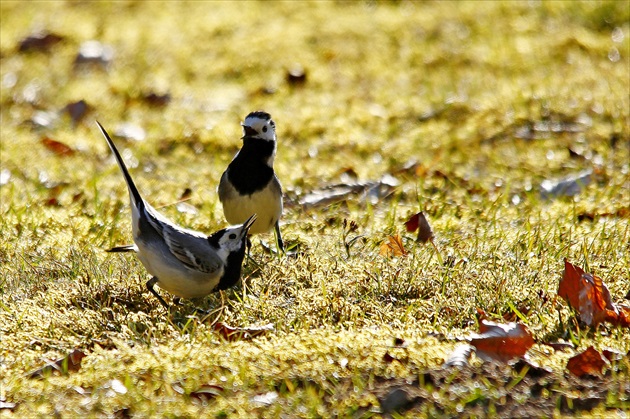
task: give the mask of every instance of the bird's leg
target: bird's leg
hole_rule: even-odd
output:
[[[148,290],[158,299],[164,308],[168,311],[169,311],[169,307],[167,303],[164,300],[154,289],[154,285],[158,282],[158,278],[156,277],[152,277],[151,279],[147,281],[146,285]]]
[[[278,220],[275,224],[275,230],[277,242],[278,248],[279,246],[280,251],[285,252],[284,245],[281,234],[279,225],[279,221]]]

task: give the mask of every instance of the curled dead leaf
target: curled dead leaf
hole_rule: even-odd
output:
[[[64,39],[64,37],[56,34],[45,31],[41,31],[30,35],[20,41],[18,49],[20,52],[35,51],[48,51],[50,48]]]
[[[524,356],[528,350],[532,347],[535,342],[531,334],[525,325],[518,323],[513,323],[501,324],[485,320],[480,321],[480,334],[474,335],[470,340],[471,344],[476,348],[476,352],[482,359],[506,362]]]
[[[161,107],[165,106],[170,103],[172,98],[170,93],[162,93],[151,92],[142,94],[142,100],[148,104],[152,106]]]
[[[70,156],[75,154],[77,152],[73,148],[61,142],[55,140],[48,137],[41,138],[41,143],[50,151],[59,156]]]
[[[417,230],[419,226],[419,217],[420,213],[416,213],[408,219],[405,223],[405,225],[407,232],[413,232]]]
[[[396,235],[394,236],[388,236],[387,241],[382,243],[380,247],[380,255],[387,257],[406,256],[408,253],[404,247],[400,235]]]
[[[580,320],[586,324],[594,327],[603,322],[608,322],[614,325],[624,327],[630,327],[630,308],[623,305],[614,305],[609,291],[602,279],[589,273],[585,273],[581,268],[572,264],[565,259],[565,269],[563,277],[559,284],[558,295],[565,299],[580,315]]]
[[[567,364],[567,368],[570,372],[579,377],[582,377],[586,375],[601,375],[603,366],[609,365],[608,360],[599,352],[591,346],[581,353],[569,359]]]

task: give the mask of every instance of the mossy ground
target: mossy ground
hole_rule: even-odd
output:
[[[319,2],[1,2],[1,99],[0,274],[1,379],[0,398],[18,406],[0,411],[2,416],[220,416],[313,417],[377,415],[390,388],[401,387],[415,396],[401,416],[513,415],[605,414],[628,408],[628,358],[604,378],[578,380],[564,370],[567,358],[590,345],[630,351],[630,331],[605,325],[595,331],[583,328],[555,296],[565,257],[604,279],[616,301],[627,293],[630,274],[628,214],[620,211],[630,203],[629,5],[625,2]],[[123,181],[93,121],[113,130],[124,121],[146,129],[145,141],[118,140],[143,195],[181,225],[211,233],[225,224],[215,190],[221,173],[239,146],[240,120],[256,108],[271,112],[278,126],[279,143],[276,169],[288,196],[282,231],[287,242],[301,247],[297,259],[268,255],[254,239],[253,260],[246,265],[244,286],[188,304],[169,316],[144,287],[147,274],[135,257],[106,254],[104,248],[130,242],[128,197]],[[533,359],[554,372],[533,378],[524,368],[496,368],[476,362],[462,372],[439,369],[460,336],[477,329],[477,308],[495,319],[520,316],[540,342],[573,339],[576,349],[561,353],[539,344],[531,351]],[[393,173],[401,183],[390,196],[365,203],[358,196],[328,207],[306,210],[295,203],[311,189],[351,178],[371,180]],[[37,380],[24,378],[27,372],[78,347],[88,354],[78,372]],[[592,181],[576,196],[542,200],[540,183],[593,169]],[[73,65],[80,43],[92,38],[112,47],[115,55],[108,68]],[[226,342],[211,327],[214,320],[242,327],[272,323],[276,330],[251,341]],[[421,209],[429,216],[444,263],[440,263],[434,247],[416,243],[402,223]],[[45,52],[18,52],[20,40],[42,28],[65,38]],[[391,234],[402,234],[409,256],[394,258],[380,256],[380,244]],[[62,108],[81,99],[90,105],[89,114],[75,125]],[[47,136],[79,151],[71,156],[57,156],[40,143]],[[220,394],[204,403],[188,395],[206,384],[221,386]],[[178,211],[173,204],[190,187],[196,215]],[[45,127],[29,122],[42,111],[59,115]],[[305,82],[291,82],[286,75],[297,64],[306,70]],[[150,93],[171,95],[169,104],[159,107],[144,98]],[[194,305],[216,310],[207,320],[194,315]],[[107,382],[121,380],[127,392],[113,391]],[[255,397],[273,392],[279,397],[267,404]],[[358,229],[348,234],[343,219],[357,222]],[[400,170],[415,161],[414,170]]]

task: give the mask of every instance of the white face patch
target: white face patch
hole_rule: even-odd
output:
[[[250,116],[245,119],[242,125],[245,127],[249,127],[256,131],[254,138],[259,138],[263,140],[272,141],[276,142],[275,124],[272,119],[267,119],[261,118],[257,116]]]
[[[231,227],[226,229],[225,234],[220,238],[219,243],[220,247],[220,251],[227,250],[227,254],[228,253],[239,250],[242,245],[242,227]]]

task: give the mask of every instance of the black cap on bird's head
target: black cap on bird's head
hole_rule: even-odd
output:
[[[255,111],[251,112],[246,116],[245,121],[249,118],[256,118],[266,120],[271,120],[271,115],[265,111],[259,110],[260,111]]]
[[[244,134],[242,138],[255,138],[270,141],[275,141],[275,122],[271,119],[271,115],[269,113],[262,111],[254,111],[247,115],[242,124]]]

